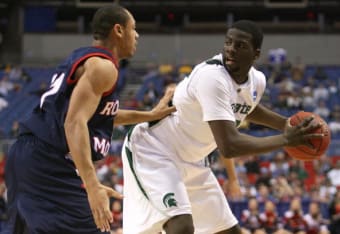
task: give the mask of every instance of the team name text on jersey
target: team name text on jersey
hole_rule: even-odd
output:
[[[117,112],[119,107],[119,101],[117,100],[113,101],[106,102],[106,104],[102,111],[100,113],[101,115],[105,115],[107,116],[111,115],[112,116],[116,115]]]

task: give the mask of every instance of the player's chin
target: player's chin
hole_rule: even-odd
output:
[[[131,58],[133,55],[134,57],[134,55],[136,52],[136,48],[131,49],[128,53],[127,52],[126,58]]]
[[[233,63],[228,63],[230,64],[227,63],[226,65],[227,69],[231,72],[235,72],[239,71],[240,68],[237,64]]]

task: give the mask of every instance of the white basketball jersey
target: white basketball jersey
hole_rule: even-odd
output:
[[[173,99],[173,103],[177,110],[174,114],[164,119],[154,126],[149,128],[144,124],[137,125],[137,128],[142,128],[150,134],[144,134],[145,138],[151,136],[160,140],[165,148],[180,156],[184,161],[195,162],[201,160],[213,151],[217,147],[211,130],[207,121],[218,120],[226,120],[233,121],[237,125],[244,120],[247,115],[252,111],[259,102],[264,92],[266,83],[264,74],[252,67],[249,72],[247,82],[240,85],[235,82],[230,76],[223,64],[222,55],[220,54],[210,59],[199,64],[194,68],[190,75],[177,85]]]

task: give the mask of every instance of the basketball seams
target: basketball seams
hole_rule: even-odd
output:
[[[322,124],[321,131],[322,135],[323,134],[327,133],[326,125],[326,121],[325,123],[322,119],[319,119],[320,122],[318,123]],[[324,153],[326,151],[327,147],[322,147],[324,143],[325,138],[323,137],[320,139],[320,143],[319,150],[323,148],[325,148],[322,153]],[[325,135],[323,136],[328,136],[329,135]]]
[[[294,158],[305,161],[317,159],[321,157],[326,151],[328,147],[328,145],[330,141],[330,135],[327,123],[319,116],[313,113],[301,111],[291,116],[290,120],[291,126],[295,126],[300,123],[303,119],[312,115],[314,115],[315,116],[313,121],[317,121],[317,122],[322,124],[322,126],[314,131],[314,133],[323,133],[324,137],[320,139],[310,139],[309,142],[314,146],[316,150],[312,150],[306,146],[288,147],[284,148],[288,154]]]
[[[306,154],[310,154],[311,156],[315,156],[319,155],[316,153],[319,151],[321,144],[318,145],[320,146],[316,148],[318,149],[314,151],[316,152],[310,152],[310,151],[305,149],[305,148],[310,149],[306,147],[308,146],[302,146],[292,147],[297,149],[296,150],[304,152]],[[294,115],[294,120],[295,120],[293,124],[292,125],[294,126],[300,123],[303,119],[304,118],[309,116],[306,114],[305,113],[307,112],[302,112],[303,114],[303,118],[301,118],[300,119],[300,115]],[[314,146],[315,146],[311,140],[309,140],[309,144],[310,143]]]

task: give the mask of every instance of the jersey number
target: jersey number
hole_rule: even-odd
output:
[[[40,108],[42,108],[45,98],[51,95],[53,95],[57,93],[61,86],[65,76],[65,74],[63,73],[59,75],[58,74],[54,74],[51,81],[50,89],[43,94],[40,101]]]

